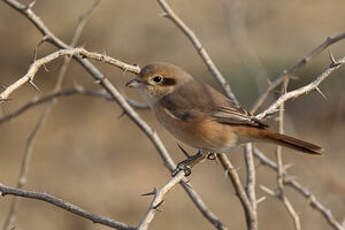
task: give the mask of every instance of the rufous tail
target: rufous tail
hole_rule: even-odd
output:
[[[265,136],[266,137],[265,139],[277,144],[283,146],[300,151],[305,153],[312,154],[321,155],[323,151],[323,148],[321,147],[293,137],[288,136],[273,132],[267,132]]]

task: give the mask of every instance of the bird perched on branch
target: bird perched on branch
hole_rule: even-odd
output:
[[[323,151],[321,147],[295,138],[280,134],[268,128],[268,126],[254,117],[242,107],[238,106],[231,100],[207,84],[194,79],[191,75],[175,65],[166,63],[153,63],[142,68],[140,73],[133,79],[127,82],[126,86],[140,89],[146,102],[149,104],[159,122],[174,136],[181,141],[188,145],[199,149],[205,152],[214,152],[216,153],[229,152],[233,147],[250,142],[269,142],[297,150],[306,153],[319,155]]]

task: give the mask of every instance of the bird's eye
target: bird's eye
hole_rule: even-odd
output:
[[[153,79],[154,82],[158,83],[162,81],[162,77],[160,76],[155,76]]]

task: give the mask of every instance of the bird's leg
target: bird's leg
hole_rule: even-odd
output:
[[[182,170],[185,172],[185,176],[189,176],[191,173],[191,169],[198,163],[205,159],[209,154],[207,154],[200,150],[195,154],[194,155],[190,155],[179,145],[178,145],[181,150],[187,157],[187,159],[182,161],[178,163],[176,169],[172,172],[172,176],[174,176],[179,172]]]
[[[210,160],[216,160],[217,156],[216,153],[212,152],[211,152],[207,154],[207,159]]]

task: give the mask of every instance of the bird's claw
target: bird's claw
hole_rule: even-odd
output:
[[[217,159],[216,153],[210,153],[207,155],[207,159],[210,160],[216,160],[216,157]]]

